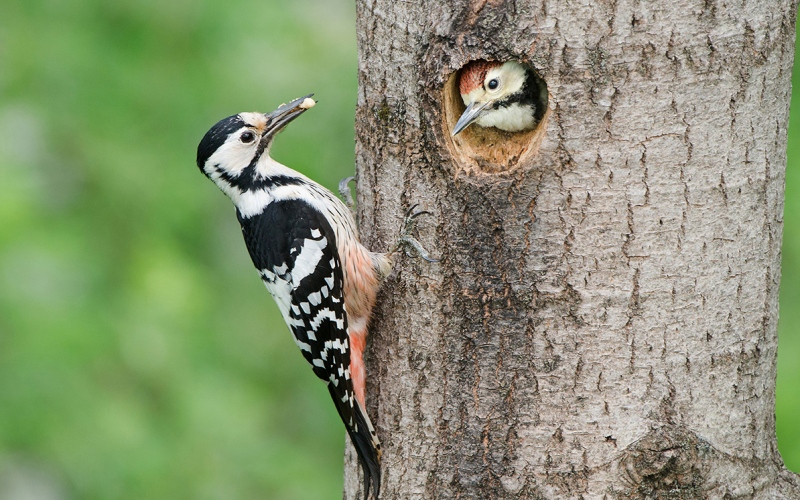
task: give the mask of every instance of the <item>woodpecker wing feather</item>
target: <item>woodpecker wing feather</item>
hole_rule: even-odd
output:
[[[250,255],[268,289],[275,299],[297,345],[317,376],[326,382],[335,405],[362,462],[367,490],[372,482],[376,498],[380,482],[380,446],[366,412],[356,399],[350,372],[350,349],[347,318],[343,295],[343,272],[335,240],[336,234],[324,216],[302,199],[272,201],[260,214],[249,217],[238,215]]]

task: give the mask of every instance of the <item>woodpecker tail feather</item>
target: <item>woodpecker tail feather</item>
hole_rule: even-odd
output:
[[[354,405],[351,409],[348,403],[344,402],[338,397],[332,385],[328,384],[330,394],[344,423],[351,441],[357,453],[364,474],[365,498],[369,498],[369,491],[371,485],[374,498],[377,499],[380,489],[380,472],[381,446],[371,422],[365,410],[357,399],[354,399]]]

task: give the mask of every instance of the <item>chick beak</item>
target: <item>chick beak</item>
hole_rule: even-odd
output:
[[[273,111],[265,114],[267,121],[267,126],[263,137],[271,137],[279,132],[290,122],[315,105],[317,102],[310,98],[314,95],[310,94],[303,97],[298,98],[286,104],[283,104]]]
[[[458,120],[453,130],[451,135],[455,136],[471,124],[478,119],[483,110],[492,102],[487,100],[487,102],[481,103],[473,102],[468,105]]]

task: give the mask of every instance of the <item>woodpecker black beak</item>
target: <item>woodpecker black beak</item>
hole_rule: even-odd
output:
[[[492,101],[486,101],[488,102],[477,104],[474,102],[469,104],[458,120],[452,132],[452,136],[456,135],[466,128],[476,120],[478,119],[481,113]]]
[[[298,98],[292,101],[287,104],[283,104],[272,112],[265,115],[268,120],[267,127],[263,137],[269,137],[273,136],[283,129],[287,124],[315,105],[317,102],[310,98],[314,95],[310,94],[303,97]]]

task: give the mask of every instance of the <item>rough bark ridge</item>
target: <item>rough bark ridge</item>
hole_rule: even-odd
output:
[[[436,215],[420,222],[420,239],[444,260],[436,266],[403,258],[380,296],[368,357],[368,407],[384,445],[382,498],[800,498],[800,481],[783,467],[775,441],[774,396],[785,152],[796,7],[794,0],[681,0],[648,4],[633,0],[433,0],[426,2],[358,0],[359,78],[357,141],[359,213],[364,239],[373,250],[385,248],[396,236],[404,210],[416,202]],[[454,71],[475,58],[524,60],[539,69],[550,90],[550,115],[539,150],[507,165],[461,161],[443,123],[443,90]],[[349,455],[344,497],[361,498],[360,470]]]

